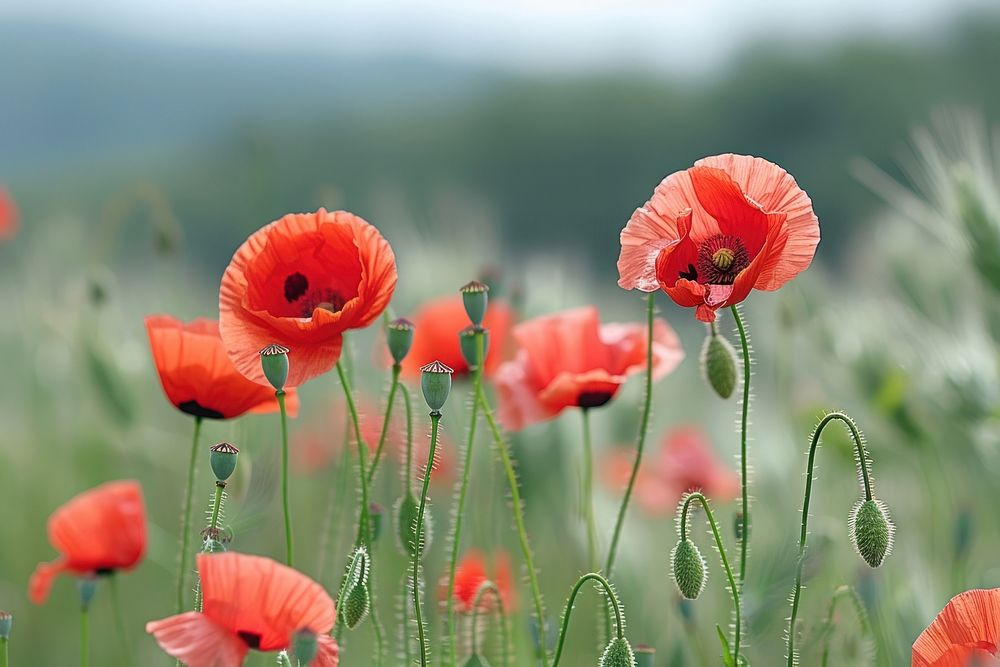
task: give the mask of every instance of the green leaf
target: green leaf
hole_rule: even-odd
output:
[[[718,624],[717,623],[716,628],[719,639],[723,649],[723,662],[726,667],[735,667],[732,654],[729,646],[727,637]]]

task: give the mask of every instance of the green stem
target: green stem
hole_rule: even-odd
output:
[[[747,333],[738,306],[732,305],[731,311],[738,329],[741,345],[744,375],[743,382],[743,395],[741,419],[741,518],[740,551],[739,582],[741,589],[745,580],[750,517],[748,487],[748,463],[747,452],[749,403],[750,397],[751,363]]]
[[[830,641],[834,623],[834,615],[838,601],[846,596],[851,602],[856,615],[863,639],[871,641],[871,626],[863,604],[857,593],[851,586],[841,585],[835,591],[831,599],[826,620],[824,622],[825,633],[822,642],[821,667],[827,667],[829,661]]]
[[[502,647],[501,646],[502,660],[501,664],[509,665],[508,643],[509,639],[506,624],[506,617],[503,604],[503,600],[495,583],[487,580],[480,584],[475,597],[473,605],[471,640],[471,651],[474,655],[478,653],[478,620],[483,597],[486,592],[491,592],[496,600],[500,626]]]
[[[473,386],[473,402],[471,412],[471,418],[464,455],[463,470],[459,488],[451,542],[446,607],[447,624],[446,643],[448,654],[446,664],[455,664],[457,659],[457,634],[455,625],[454,588],[461,538],[464,510],[473,456],[473,450],[477,427],[479,407],[475,397],[478,393],[482,375],[481,367],[484,347],[482,332],[477,332],[475,336],[476,354],[476,365],[472,372]]]
[[[122,649],[125,654],[125,664],[132,664],[133,654],[130,639],[125,627],[124,618],[118,590],[118,578],[114,573],[109,576],[109,585],[111,593],[111,601],[116,629]]]
[[[291,667],[291,662],[287,651],[283,651],[279,653],[279,658],[281,667]]]
[[[191,522],[192,517],[194,488],[198,455],[198,446],[203,418],[197,415],[194,419],[194,430],[187,474],[183,516],[182,522],[176,596],[176,613],[180,613],[184,610],[185,585],[189,563],[189,557]]]
[[[392,372],[392,379],[378,445],[368,472],[368,486],[372,485],[387,439],[395,396],[399,386],[399,379],[402,367],[398,364],[394,364]]]
[[[597,538],[593,499],[593,461],[589,409],[582,408],[584,454],[583,461],[583,487],[581,497],[583,515],[586,523],[588,552],[587,568],[596,569]]]
[[[481,383],[477,388],[477,400],[490,428],[494,443],[500,455],[511,493],[513,512],[521,550],[525,561],[535,610],[539,626],[539,635],[541,646],[541,655],[543,667],[548,667],[548,653],[545,643],[545,614],[536,571],[526,529],[522,504],[516,474],[508,447],[501,434],[500,429],[494,417]]]
[[[407,494],[411,492],[411,483],[413,444],[413,427],[412,404],[411,394],[408,389],[404,384],[400,384],[400,389],[404,398],[405,411],[406,415],[406,435],[405,466],[402,473],[404,484],[404,490]]]
[[[8,638],[4,637],[0,637],[0,667],[8,667],[9,663],[9,659],[8,650],[9,642]]]
[[[282,436],[282,497],[284,518],[286,549],[286,562],[289,567],[294,567],[294,554],[291,513],[289,501],[289,482],[288,478],[289,458],[287,415],[285,400],[285,394],[284,390],[278,390],[275,395],[279,404]]]
[[[592,580],[598,583],[604,590],[610,606],[613,610],[615,617],[615,631],[617,639],[624,639],[624,622],[620,602],[606,578],[597,573],[592,572],[583,575],[577,581],[568,599],[563,616],[563,619],[553,663],[553,667],[558,667],[563,650],[567,632],[576,597],[584,584],[588,581]]]
[[[628,484],[618,514],[604,570],[606,576],[611,577],[626,513],[639,471],[649,426],[652,405],[653,353],[654,305],[654,292],[649,292],[647,296],[647,334],[645,394],[644,404],[637,441],[636,455]]]
[[[871,485],[868,468],[868,460],[863,438],[853,420],[843,412],[831,412],[822,418],[812,435],[808,457],[806,479],[801,521],[799,544],[795,583],[791,600],[792,605],[787,634],[787,666],[792,667],[795,663],[795,626],[801,595],[801,587],[808,530],[809,503],[811,499],[816,451],[822,434],[827,425],[834,421],[840,421],[845,424],[850,432],[856,448],[857,456],[856,464],[863,483],[866,500],[872,500]]]
[[[90,661],[89,634],[89,610],[87,606],[81,607],[80,628],[80,667],[89,667]]]
[[[403,634],[402,638],[404,658],[404,664],[409,667],[413,664],[411,649],[411,639],[409,635],[409,613],[410,593],[409,586],[410,580],[408,576],[404,576],[402,582],[403,586],[402,597],[402,622]]]
[[[419,593],[419,564],[423,549],[423,527],[429,483],[433,467],[438,438],[441,413],[435,410],[431,415],[432,429],[430,447],[424,475],[418,513],[416,521],[415,538],[416,543],[412,545],[413,550],[412,561],[412,582],[415,619],[417,625],[421,667],[427,667],[429,655],[425,630],[422,620],[422,614]]]
[[[688,519],[689,508],[692,502],[698,501],[705,510],[728,581],[733,600],[735,619],[733,665],[740,665],[739,661],[741,645],[741,595],[731,567],[726,552],[716,520],[706,497],[701,492],[695,492],[686,496],[682,509],[680,536],[682,541],[687,539]]]
[[[217,480],[215,484],[215,491],[213,503],[213,507],[208,536],[212,539],[217,539],[218,526],[221,509],[223,495],[226,486],[226,482]]]

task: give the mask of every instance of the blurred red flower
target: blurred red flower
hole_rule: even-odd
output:
[[[540,317],[518,324],[513,330],[513,336],[519,347],[515,358],[499,367],[495,380],[499,398],[499,416],[505,427],[517,431],[528,425],[553,418],[566,408],[574,406],[588,408],[604,405],[611,400],[629,376],[644,369],[646,365],[646,327],[638,324],[600,324],[598,311],[592,305]],[[656,320],[654,328],[653,351],[654,378],[659,379],[674,369],[684,356],[677,336],[664,320]]]
[[[492,578],[489,576],[486,557],[480,550],[472,549],[465,553],[457,565],[455,577],[454,596],[457,611],[471,614],[475,603],[475,599],[481,585],[488,580],[495,584],[501,597],[505,614],[511,614],[516,602],[510,556],[505,551],[496,551],[493,556]],[[480,612],[492,612],[495,608],[495,600],[492,594],[488,593],[482,597]],[[442,582],[441,598],[447,597],[447,579]]]
[[[710,442],[699,427],[691,425],[674,428],[665,435],[659,451],[646,459],[637,476],[634,491],[636,502],[648,513],[655,516],[669,515],[675,511],[684,493],[699,490],[715,502],[726,502],[736,497],[741,488],[738,474],[721,463],[714,453]],[[617,490],[624,490],[630,477],[635,455],[633,451],[620,448],[608,455],[604,467],[604,479],[607,485]]]
[[[319,209],[316,213],[287,215],[257,231],[237,250],[223,277],[220,290],[220,331],[227,351],[240,373],[260,384],[269,385],[263,374],[258,353],[264,347],[275,342],[290,349],[287,386],[294,387],[331,369],[340,358],[344,331],[364,327],[375,321],[388,305],[398,280],[392,248],[375,227],[350,212]]]
[[[329,399],[330,408],[311,424],[293,433],[292,455],[294,464],[299,471],[305,473],[318,472],[329,466],[340,454],[345,443],[354,451],[354,431],[343,396]],[[362,436],[371,455],[375,452],[381,433],[383,415],[372,398],[363,393],[355,391],[354,396],[355,404],[358,411]],[[387,449],[403,442],[405,438],[405,423],[396,415],[391,421],[387,435]]]
[[[146,515],[141,487],[136,481],[117,481],[106,483],[78,495],[56,510],[47,521],[49,541],[61,555],[54,561],[38,565],[29,582],[29,598],[36,604],[42,604],[46,600],[55,576],[65,572],[80,576],[89,576],[110,574],[118,570],[130,570],[141,562],[145,554],[147,538]]]
[[[235,368],[225,351],[216,320],[197,319],[187,323],[166,315],[152,315],[144,319],[154,363],[164,391],[171,404],[186,414],[212,419],[230,419],[238,417],[247,412],[264,413],[279,411],[273,388],[260,385],[246,378]],[[291,416],[296,416],[300,399],[294,389],[287,391],[286,407]]]
[[[9,192],[0,186],[0,242],[6,241],[12,238],[17,232],[19,225],[19,214],[15,203]]]
[[[650,201],[634,212],[621,234],[621,252],[618,262],[620,287],[651,292],[661,288],[680,306],[696,308],[697,319],[707,322],[715,321],[715,310],[744,301],[751,289],[776,290],[810,265],[820,238],[819,224],[809,197],[784,169],[761,158],[727,154],[700,159],[692,168],[668,175],[656,188]]]
[[[996,657],[1000,648],[1000,588],[986,590],[979,589],[966,591],[952,598],[931,624],[921,633],[912,646],[912,667],[966,667],[970,665],[995,665],[1000,664]]]
[[[469,373],[469,368],[461,352],[459,333],[470,325],[461,296],[456,294],[435,299],[424,304],[416,313],[412,319],[415,326],[413,343],[409,353],[402,363],[403,374],[408,377],[420,377],[420,367],[437,360],[453,369],[456,375]],[[504,359],[514,318],[513,310],[506,302],[499,300],[490,300],[482,325],[489,331],[489,347],[484,366],[485,374],[490,377]]]
[[[146,629],[165,652],[190,667],[241,667],[250,649],[268,652],[288,649],[296,632],[307,631],[317,634],[319,650],[310,667],[337,667],[340,649],[329,633],[334,625],[336,617],[334,602],[320,585],[297,571],[267,558],[231,552],[218,554],[199,554],[197,561],[203,599],[202,612],[187,612],[147,624]]]

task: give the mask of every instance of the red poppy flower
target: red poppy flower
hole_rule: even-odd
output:
[[[641,371],[646,366],[646,327],[638,324],[600,324],[597,308],[589,306],[536,318],[513,327],[513,336],[519,346],[516,357],[499,368],[495,380],[500,399],[499,410],[501,420],[510,430],[519,430],[530,424],[553,418],[567,407],[597,407],[609,402],[631,374]],[[654,328],[653,352],[654,378],[659,379],[674,369],[684,356],[676,335],[666,322],[657,319]]]
[[[320,650],[309,667],[337,667],[339,650],[337,644],[329,635],[336,618],[334,602],[320,585],[297,571],[268,558],[230,552],[218,554],[200,554],[197,559],[203,602],[201,612],[187,612],[147,624],[146,629],[165,652],[190,667],[241,667],[250,649],[268,652],[287,650],[296,632],[307,631],[317,634]]]
[[[297,386],[333,368],[340,356],[344,331],[364,327],[375,321],[388,305],[398,280],[392,249],[376,228],[354,214],[343,211],[330,212],[320,209],[314,214],[289,214],[257,231],[237,250],[222,279],[220,294],[220,330],[227,352],[241,373],[260,384],[269,385],[263,374],[258,352],[273,342],[290,348],[287,387]]]
[[[231,419],[248,412],[264,413],[277,411],[279,407],[271,387],[265,387],[247,379],[235,368],[225,351],[217,322],[199,318],[187,324],[170,316],[154,315],[146,318],[145,323],[155,366],[167,398],[176,408],[190,415],[213,419]],[[295,390],[289,390],[286,405],[289,415],[296,416],[300,400]]]
[[[453,369],[456,375],[469,373],[469,368],[461,352],[459,333],[470,325],[461,296],[456,294],[435,299],[423,305],[414,316],[414,340],[410,351],[402,364],[403,372],[406,377],[419,377],[421,367],[433,361],[438,360]],[[489,331],[490,341],[484,366],[485,374],[490,377],[504,359],[514,315],[512,308],[502,300],[491,300],[488,305],[482,325]]]
[[[469,613],[473,611],[476,596],[482,583],[490,579],[496,586],[503,602],[504,612],[509,615],[515,603],[513,581],[510,559],[506,552],[498,551],[493,558],[493,575],[491,580],[488,572],[486,558],[482,552],[472,549],[465,553],[456,567],[454,593],[456,607],[459,612]],[[480,612],[491,612],[495,607],[495,601],[491,594],[485,594],[481,601]],[[442,595],[447,596],[447,581],[443,581]]]
[[[986,590],[972,590],[964,592],[954,597],[915,641],[912,647],[912,667],[966,667],[970,665],[995,665],[1000,664],[995,658],[1000,648],[1000,588]]]
[[[646,459],[638,474],[634,489],[635,499],[646,512],[655,516],[671,515],[675,510],[684,493],[700,490],[715,502],[724,502],[735,498],[741,488],[738,474],[722,464],[714,453],[711,444],[698,426],[682,426],[669,431],[664,438],[659,451]],[[604,481],[612,488],[625,490],[634,462],[634,452],[619,449],[609,455],[604,467]]]
[[[37,605],[46,600],[54,578],[65,571],[80,576],[109,574],[119,570],[130,570],[142,561],[146,547],[146,515],[140,484],[134,481],[116,481],[104,484],[76,496],[53,513],[48,520],[49,541],[61,555],[54,561],[38,565],[29,582],[29,598]]]
[[[635,211],[621,234],[622,249],[618,262],[620,287],[650,292],[662,288],[679,306],[695,307],[698,320],[714,322],[716,310],[744,301],[751,289],[776,290],[809,266],[820,238],[819,224],[810,199],[785,170],[761,158],[728,154],[701,159],[692,168],[669,175],[657,186],[650,201]]]
[[[10,195],[4,188],[0,187],[0,242],[8,240],[16,234],[19,224],[19,216],[17,208],[13,199]]]

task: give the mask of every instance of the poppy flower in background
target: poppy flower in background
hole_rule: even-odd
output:
[[[420,367],[437,360],[453,369],[455,375],[469,373],[469,367],[460,349],[459,333],[471,325],[461,297],[456,294],[438,298],[428,302],[419,309],[412,319],[415,328],[412,347],[402,364],[403,374],[408,377],[420,378]],[[514,319],[513,309],[505,302],[500,300],[490,300],[482,325],[489,331],[490,341],[484,367],[485,374],[490,377],[504,359]]]
[[[289,214],[257,231],[237,250],[225,272],[220,286],[220,330],[227,352],[240,373],[260,384],[270,386],[262,371],[258,352],[271,343],[290,348],[287,387],[295,387],[331,369],[340,358],[343,332],[367,326],[377,319],[389,304],[398,278],[392,249],[376,228],[353,213],[320,209],[315,213]]]
[[[727,154],[700,159],[692,168],[668,175],[656,188],[650,201],[634,212],[621,234],[621,252],[618,262],[621,288],[651,292],[661,288],[681,307],[696,307],[696,317],[703,322],[715,321],[716,310],[742,302],[752,289],[775,291],[810,265],[820,238],[819,224],[809,197],[784,169],[761,158]]]
[[[0,242],[11,239],[16,234],[19,224],[19,214],[15,203],[9,192],[0,186]]]
[[[519,347],[514,359],[501,365],[494,378],[499,398],[499,416],[505,427],[517,431],[528,425],[553,418],[567,407],[593,408],[609,402],[629,376],[644,369],[646,365],[646,326],[637,324],[601,324],[596,307],[588,306],[535,318],[514,326],[513,336]],[[674,369],[684,356],[677,336],[664,320],[655,320],[653,337],[653,378],[658,380]]]
[[[674,513],[680,500],[685,493],[700,490],[717,503],[732,500],[740,493],[740,475],[721,463],[713,451],[710,441],[698,426],[679,426],[669,431],[661,441],[660,449],[645,459],[636,479],[633,495],[640,507],[650,515],[665,516]],[[619,448],[608,455],[604,469],[604,481],[611,488],[622,491],[626,488],[634,462],[634,451]]]
[[[296,632],[307,631],[317,634],[319,650],[309,667],[337,667],[339,648],[329,633],[334,626],[336,615],[334,602],[320,585],[298,571],[264,557],[229,552],[217,554],[200,554],[197,559],[203,602],[201,612],[187,612],[147,624],[146,629],[165,652],[190,667],[241,667],[250,649],[271,652],[288,649]]]
[[[912,646],[912,667],[966,667],[970,665],[995,665],[1000,663],[995,657],[1000,649],[1000,588],[986,590],[978,589],[964,592],[952,598],[931,624],[921,633]]]
[[[166,315],[151,315],[144,320],[153,358],[161,384],[168,399],[177,409],[193,416],[214,419],[233,419],[247,412],[263,413],[277,412],[279,407],[271,387],[265,387],[247,379],[235,368],[225,351],[216,320],[197,319],[187,323]],[[295,390],[289,390],[286,402],[290,416],[296,416],[300,400]]]
[[[489,576],[486,557],[481,551],[473,549],[466,552],[456,566],[454,593],[457,611],[465,613],[472,613],[476,596],[482,583],[489,580],[495,584],[502,599],[504,612],[509,615],[512,611],[516,602],[514,595],[513,577],[510,559],[506,552],[498,551],[494,554],[493,560],[492,577]],[[480,612],[491,612],[495,607],[495,600],[492,594],[485,594],[481,601]],[[447,582],[443,581],[441,591],[442,597],[447,597]]]
[[[353,449],[353,429],[343,397],[340,395],[330,400],[330,408],[311,425],[293,434],[294,442],[292,449],[293,460],[298,470],[305,473],[319,472],[329,466],[340,454],[345,443]],[[376,401],[365,394],[356,391],[354,397],[359,416],[361,431],[370,454],[375,453],[381,433],[383,414],[378,410]],[[387,436],[387,447],[397,445],[405,441],[405,425],[398,416],[391,420]]]
[[[134,481],[116,481],[106,483],[78,495],[56,510],[50,517],[47,525],[49,541],[61,555],[54,561],[38,565],[29,582],[29,598],[36,604],[42,604],[47,598],[55,577],[63,572],[79,576],[109,575],[119,570],[130,570],[140,563],[145,554],[147,537],[146,516],[142,492],[139,483]]]

